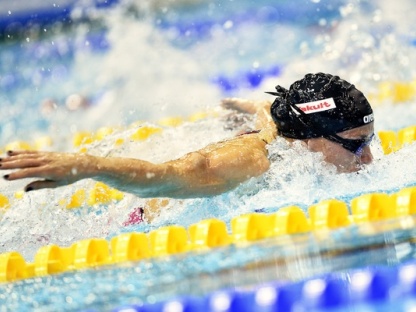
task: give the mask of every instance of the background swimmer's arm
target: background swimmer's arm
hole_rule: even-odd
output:
[[[19,152],[11,152],[7,158],[1,159],[1,170],[18,169],[4,177],[9,181],[27,178],[38,178],[42,179],[29,183],[26,187],[26,191],[57,187],[70,184],[82,179],[91,178],[105,183],[122,191],[133,193],[141,197],[157,197],[190,198],[216,195],[234,188],[249,178],[264,173],[269,167],[267,156],[266,143],[255,134],[240,137],[231,141],[214,144],[197,152],[190,153],[181,158],[160,164],[154,164],[143,160],[126,158],[108,158],[98,157],[86,154],[75,154],[27,151]]]
[[[255,122],[256,129],[261,129],[261,133],[263,137],[266,141],[267,143],[271,143],[277,136],[277,128],[275,122],[274,122],[270,113],[271,103],[269,102],[261,102],[261,104],[257,106],[257,112],[256,124]]]
[[[257,106],[258,102],[251,100],[240,98],[226,98],[221,101],[221,105],[223,108],[233,110],[241,113],[256,114],[257,110]]]
[[[256,129],[261,130],[268,143],[275,139],[277,135],[277,129],[275,124],[272,118],[270,113],[271,103],[268,101],[254,101],[245,99],[237,98],[227,98],[222,100],[221,105],[223,108],[234,110],[238,112],[252,114],[256,114],[256,120],[255,125]]]
[[[257,114],[256,124],[256,128],[259,129],[267,128],[271,127],[275,128],[275,125],[273,121],[270,113],[271,103],[268,101],[256,101],[239,98],[226,98],[222,100],[221,105],[222,107],[227,109],[234,110],[241,113]]]

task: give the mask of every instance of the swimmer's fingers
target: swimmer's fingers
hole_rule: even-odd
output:
[[[35,156],[45,152],[34,151],[32,150],[9,150],[8,152],[7,150],[7,155],[10,156],[16,156],[20,155],[31,156]]]
[[[40,181],[35,181],[28,184],[25,188],[25,192],[49,188],[55,188],[61,186],[62,184],[55,182],[57,181],[47,180],[38,180]]]
[[[41,167],[31,167],[18,170],[8,174],[4,175],[4,179],[11,181],[27,178],[33,178],[38,177],[47,179],[49,177],[48,176],[44,167],[40,166]]]
[[[53,152],[23,151],[18,151],[16,152],[12,152],[8,157],[0,158],[0,169],[14,169],[44,165],[48,163],[60,161],[64,160],[70,160],[74,158],[74,155],[70,154],[65,154]]]
[[[38,167],[47,163],[46,162],[45,160],[40,158],[31,158],[23,157],[25,158],[18,157],[14,157],[12,158],[7,158],[1,161],[0,166],[1,164],[0,169],[3,170],[14,169],[25,168]]]
[[[7,157],[1,157],[0,160],[0,164],[2,165],[9,162],[13,162],[17,160],[39,159],[44,158],[48,155],[48,154],[44,152],[28,151],[16,151],[18,152],[11,151],[13,152],[8,152]]]

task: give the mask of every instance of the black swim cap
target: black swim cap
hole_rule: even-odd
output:
[[[320,137],[325,135],[337,133],[358,127],[370,123],[374,120],[372,108],[362,92],[356,89],[354,85],[336,76],[322,73],[308,74],[302,79],[293,83],[288,90],[280,86],[276,86],[276,92],[268,92],[277,96],[271,107],[271,115],[277,126],[278,133],[285,137],[297,139],[304,139]]]

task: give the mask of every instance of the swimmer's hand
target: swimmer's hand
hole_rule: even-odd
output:
[[[38,180],[30,183],[25,187],[25,191],[29,191],[47,188],[54,188],[65,185],[71,184],[79,180],[90,177],[92,173],[89,169],[93,167],[93,157],[86,154],[78,154],[32,151],[10,151],[7,153],[8,157],[1,158],[0,165],[0,170],[10,170],[19,169],[3,176],[5,180],[12,181],[27,178],[40,178],[43,180]]]

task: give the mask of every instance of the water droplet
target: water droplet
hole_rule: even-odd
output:
[[[223,25],[224,30],[225,29],[229,29],[233,27],[233,22],[230,20],[226,21]]]

